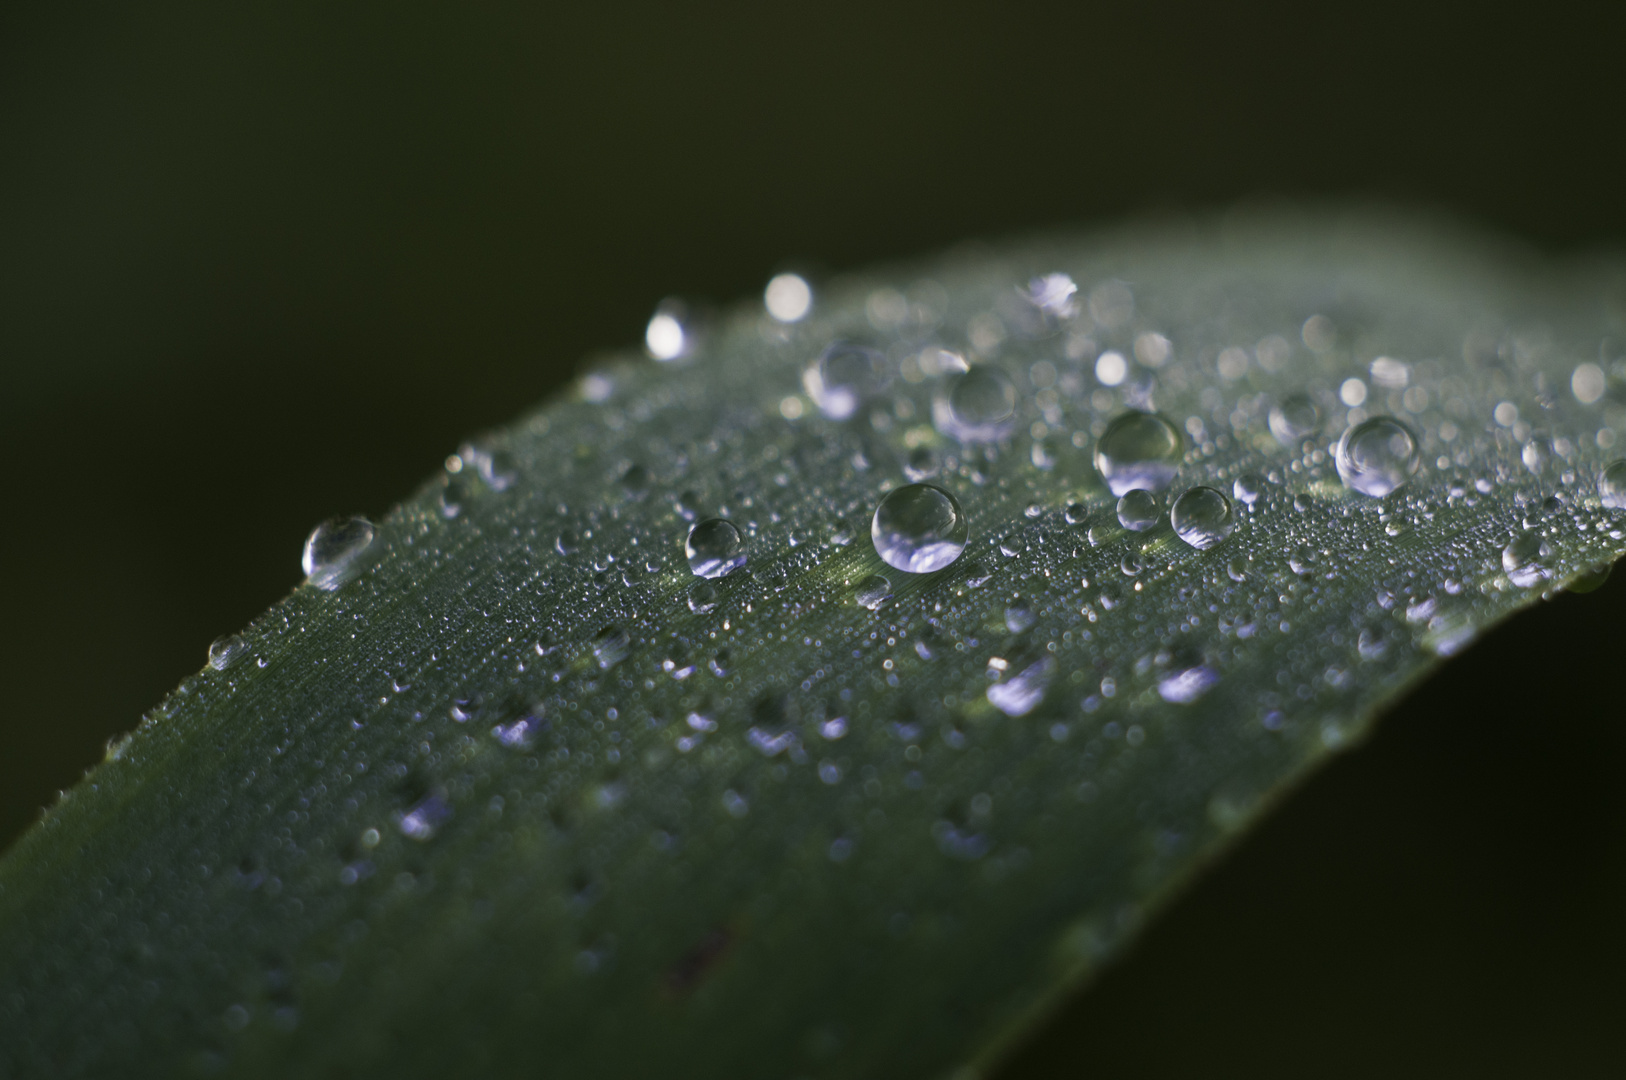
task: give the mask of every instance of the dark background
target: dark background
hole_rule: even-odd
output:
[[[1435,207],[1556,254],[1626,245],[1626,22],[1621,5],[1534,5],[1504,14],[1486,5],[982,4],[305,4],[9,4],[0,9],[0,455],[7,473],[0,545],[0,847],[185,674],[201,666],[209,640],[238,628],[297,583],[300,543],[313,522],[338,511],[384,512],[472,431],[500,424],[560,384],[592,349],[637,343],[654,303],[669,292],[724,301],[755,292],[784,259],[835,270],[927,252],[962,238],[1229,205],[1241,198],[1360,197]],[[1597,595],[1561,598],[1490,636],[1388,719],[1374,743],[1332,766],[1147,934],[1132,959],[1066,1008],[1011,1070],[1029,1076],[1611,1075],[1626,1058],[1626,833],[1620,660],[1626,640],[1626,573]]]

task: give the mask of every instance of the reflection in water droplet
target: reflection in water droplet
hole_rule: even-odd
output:
[[[1311,398],[1304,394],[1295,394],[1287,397],[1271,408],[1268,420],[1270,429],[1280,443],[1293,448],[1302,440],[1315,434],[1321,423],[1320,411]]]
[[[626,658],[630,650],[630,638],[627,632],[618,627],[610,625],[601,630],[594,640],[592,650],[599,667],[606,670],[616,665]]]
[[[986,693],[987,700],[1007,716],[1019,717],[1027,714],[1040,704],[1051,682],[1056,666],[1054,658],[1047,655],[1008,679],[990,686]]]
[[[1502,565],[1511,582],[1522,588],[1529,588],[1551,576],[1551,571],[1543,563],[1543,559],[1550,554],[1550,550],[1537,533],[1527,532],[1519,535],[1504,548],[1502,554]]]
[[[1626,459],[1619,459],[1606,466],[1600,474],[1597,486],[1599,495],[1604,506],[1613,509],[1626,509]]]
[[[1220,492],[1210,487],[1198,486],[1185,491],[1172,505],[1170,515],[1171,525],[1178,536],[1189,545],[1199,550],[1207,550],[1225,540],[1235,528],[1235,520],[1230,501]]]
[[[1266,481],[1259,473],[1244,473],[1233,481],[1233,496],[1239,501],[1250,507],[1257,503],[1265,495]]]
[[[889,381],[885,357],[877,350],[849,342],[837,341],[829,345],[814,363],[804,371],[803,381],[808,394],[826,417],[837,420],[847,419],[855,413],[862,401],[879,393]]]
[[[715,609],[718,603],[718,594],[716,588],[703,582],[695,585],[688,593],[687,602],[689,609],[696,613],[706,613]]]
[[[322,590],[331,591],[343,584],[357,567],[359,557],[374,539],[374,527],[366,518],[355,516],[329,519],[316,526],[308,538],[303,549],[302,564],[308,582]]]
[[[1418,469],[1419,451],[1416,439],[1405,425],[1390,417],[1378,415],[1345,431],[1338,444],[1335,457],[1337,470],[1345,485],[1351,489],[1374,498],[1387,496],[1405,484]]]
[[[934,425],[946,436],[968,443],[996,441],[1010,432],[1015,423],[1017,394],[1014,386],[1006,376],[991,367],[977,366],[966,372],[951,377],[932,405]]]
[[[231,635],[216,639],[208,648],[208,665],[215,670],[224,670],[245,655],[249,646],[241,635]]]
[[[1144,532],[1156,525],[1161,513],[1156,497],[1151,493],[1142,489],[1128,491],[1118,502],[1116,510],[1119,522],[1126,529],[1137,532]]]
[[[685,542],[685,552],[691,571],[697,576],[710,579],[722,577],[746,565],[747,559],[740,531],[729,521],[719,518],[711,518],[696,524],[690,531]]]
[[[893,596],[891,584],[887,578],[878,574],[871,574],[859,581],[855,590],[855,600],[861,606],[873,611],[882,607]]]
[[[1068,525],[1080,525],[1089,519],[1089,508],[1083,504],[1076,503],[1069,503],[1064,510],[1064,519]]]
[[[969,532],[968,520],[955,497],[939,488],[925,484],[909,484],[892,491],[878,505],[873,519],[871,532],[875,550],[890,567],[910,573],[930,573],[940,570],[954,562],[965,549]]]
[[[1129,412],[1112,421],[1097,443],[1094,458],[1096,467],[1114,495],[1121,496],[1134,489],[1160,491],[1171,483],[1180,465],[1183,444],[1181,434],[1169,421],[1153,413]]]

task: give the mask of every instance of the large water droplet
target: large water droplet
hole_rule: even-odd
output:
[[[962,442],[995,442],[1010,432],[1016,420],[1017,391],[1008,378],[993,368],[979,366],[952,377],[934,401],[933,418],[935,426],[946,435]]]
[[[1129,412],[1112,421],[1097,443],[1094,456],[1095,464],[1113,494],[1119,496],[1136,489],[1159,491],[1171,484],[1181,461],[1183,443],[1180,433],[1169,421],[1153,413]]]
[[[308,582],[320,589],[331,591],[343,584],[357,567],[359,558],[374,539],[374,527],[365,517],[333,517],[318,525],[309,536],[303,549],[302,564]]]
[[[1148,491],[1141,489],[1128,491],[1117,503],[1117,516],[1120,523],[1125,529],[1137,532],[1144,532],[1155,526],[1160,516],[1160,510],[1156,497]]]
[[[1295,394],[1287,397],[1271,408],[1268,420],[1270,429],[1280,443],[1293,448],[1304,439],[1314,435],[1321,425],[1320,411],[1311,398],[1304,394]]]
[[[1533,532],[1527,532],[1519,535],[1504,548],[1502,554],[1502,565],[1511,582],[1522,588],[1529,588],[1551,576],[1551,571],[1542,562],[1550,554],[1550,550],[1539,535]]]
[[[248,644],[242,636],[234,634],[216,639],[208,649],[208,665],[215,670],[224,670],[248,652]]]
[[[954,496],[932,485],[910,484],[894,490],[883,499],[876,509],[871,530],[875,550],[888,565],[907,573],[930,573],[940,570],[954,562],[964,550],[969,534],[968,520]]]
[[[691,571],[699,577],[711,579],[722,577],[746,565],[747,559],[740,531],[730,522],[720,518],[711,518],[696,524],[689,532],[685,545],[685,552]]]
[[[1374,498],[1387,496],[1405,484],[1418,468],[1419,450],[1416,438],[1404,424],[1390,417],[1378,415],[1345,431],[1338,444],[1335,457],[1338,472],[1346,487]]]
[[[846,420],[856,412],[861,402],[883,390],[889,381],[885,357],[877,350],[850,342],[838,341],[828,346],[820,356],[804,373],[804,385],[809,395],[824,415],[835,420]]]
[[[1606,466],[1600,474],[1597,485],[1599,495],[1604,506],[1613,509],[1626,509],[1626,459],[1619,459]]]
[[[888,579],[878,574],[871,574],[859,581],[855,590],[855,600],[861,606],[871,611],[878,610],[892,597],[892,586]]]
[[[1178,536],[1189,545],[1199,550],[1206,550],[1215,546],[1227,538],[1235,528],[1235,520],[1230,501],[1220,492],[1207,486],[1198,486],[1185,491],[1175,500],[1170,513],[1171,525]]]

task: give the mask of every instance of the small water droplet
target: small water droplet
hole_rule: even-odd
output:
[[[1005,621],[1008,629],[1013,633],[1019,633],[1033,626],[1036,621],[1036,616],[1031,606],[1022,600],[1016,600],[1005,608]]]
[[[687,603],[690,610],[695,613],[707,613],[715,609],[719,599],[717,591],[711,584],[699,583],[690,589],[687,598]]]
[[[1132,553],[1124,556],[1120,563],[1120,570],[1123,575],[1130,577],[1138,575],[1144,568],[1143,564],[1137,555]]]
[[[517,480],[519,473],[518,461],[511,451],[499,448],[489,449],[474,448],[472,455],[478,473],[481,479],[490,490],[500,493],[509,489]]]
[[[855,531],[849,522],[844,518],[837,518],[830,524],[828,538],[830,545],[837,547],[844,547],[849,545],[855,537]]]
[[[884,389],[889,381],[885,357],[875,349],[845,341],[836,341],[827,347],[819,357],[804,373],[803,381],[808,394],[826,417],[836,420],[844,420],[852,416],[864,400],[874,396]]]
[[[347,580],[358,565],[358,559],[374,539],[374,527],[365,517],[333,517],[318,525],[309,536],[303,549],[302,564],[309,583],[325,591],[335,590]]]
[[[855,600],[861,606],[873,611],[882,607],[893,596],[891,583],[883,575],[871,574],[859,581],[855,589]]]
[[[600,668],[606,670],[616,665],[626,658],[630,650],[630,637],[626,631],[611,624],[602,629],[595,638],[592,647],[593,654]]]
[[[248,644],[242,636],[236,634],[217,638],[208,648],[208,665],[219,672],[243,657],[248,652]]]
[[[555,549],[559,554],[567,556],[573,554],[580,548],[580,535],[573,530],[566,529],[560,532],[557,536],[555,542]]]
[[[1183,445],[1182,436],[1172,423],[1153,413],[1129,412],[1112,421],[1097,443],[1094,457],[1095,465],[1113,494],[1120,497],[1132,489],[1160,491],[1171,483],[1180,465]]]
[[[1536,435],[1527,440],[1521,452],[1521,461],[1532,475],[1540,476],[1544,473],[1552,457],[1552,441],[1544,435]]]
[[[965,583],[969,588],[976,589],[987,583],[993,576],[991,571],[980,560],[972,560],[965,565]]]
[[[1230,501],[1220,492],[1210,487],[1198,486],[1188,490],[1175,500],[1170,513],[1171,525],[1178,536],[1189,545],[1199,550],[1208,550],[1225,540],[1235,529],[1235,519]]]
[[[1086,505],[1079,503],[1070,503],[1064,509],[1064,519],[1068,525],[1080,525],[1089,519],[1089,509]]]
[[[951,377],[933,403],[933,423],[943,434],[965,443],[996,441],[1010,432],[1016,420],[1017,391],[1010,380],[996,369],[979,365],[968,371]]]
[[[871,532],[875,550],[889,566],[908,573],[930,573],[940,570],[954,562],[965,549],[969,533],[968,520],[954,495],[932,485],[910,483],[885,495],[875,511]]]
[[[697,576],[710,579],[720,578],[746,565],[747,560],[742,537],[737,527],[725,519],[711,518],[697,524],[689,531],[685,544],[685,552],[691,571]]]
[[[1264,497],[1267,482],[1265,478],[1256,473],[1249,472],[1238,476],[1233,483],[1233,496],[1239,501],[1251,507]]]
[[[1156,525],[1161,514],[1157,499],[1151,492],[1141,489],[1136,489],[1128,492],[1118,500],[1116,511],[1118,520],[1124,528],[1136,532],[1144,532]]]
[[[1220,680],[1219,674],[1204,663],[1198,654],[1192,652],[1168,658],[1166,670],[1159,676],[1157,687],[1158,694],[1164,701],[1175,704],[1188,704],[1195,701],[1217,685]]]
[[[910,454],[903,467],[904,474],[912,482],[924,481],[936,475],[941,468],[937,455],[929,447],[917,447]]]
[[[1271,408],[1268,419],[1269,426],[1272,433],[1283,446],[1295,447],[1303,440],[1315,434],[1321,423],[1320,411],[1311,398],[1303,393],[1288,396]]]
[[[1416,438],[1405,425],[1391,417],[1377,415],[1346,430],[1338,443],[1335,456],[1337,470],[1346,487],[1374,498],[1387,496],[1405,484],[1417,470],[1419,463],[1419,450]]]
[[[1100,546],[1112,540],[1120,532],[1119,528],[1104,520],[1091,525],[1087,533],[1087,539],[1092,546]]]
[[[1362,658],[1368,660],[1376,660],[1381,658],[1389,651],[1390,639],[1381,626],[1374,626],[1365,627],[1359,632],[1357,640],[1357,651]]]
[[[442,516],[449,520],[457,518],[463,511],[470,499],[473,482],[466,471],[443,476],[441,490],[438,497],[439,509]]]
[[[452,811],[441,797],[431,794],[420,800],[408,811],[397,816],[397,825],[402,834],[416,841],[425,842],[432,839],[442,824],[452,816]]]
[[[812,308],[813,300],[813,290],[804,278],[794,273],[781,273],[771,278],[764,292],[764,304],[771,317],[782,323],[794,323],[806,317]]]
[[[1626,459],[1619,459],[1606,466],[1599,475],[1597,487],[1600,498],[1604,506],[1611,509],[1626,509]]]
[[[685,324],[687,312],[686,306],[678,301],[669,299],[660,304],[646,326],[645,341],[646,349],[651,358],[664,362],[682,358],[692,347],[691,336]]]

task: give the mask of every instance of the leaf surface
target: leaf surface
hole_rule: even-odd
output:
[[[1611,473],[1626,420],[1619,277],[1532,264],[1479,239],[1358,215],[1161,227],[950,255],[937,262],[830,281],[803,320],[783,324],[757,306],[650,334],[668,364],[628,355],[597,366],[565,397],[458,451],[442,474],[368,530],[355,522],[314,538],[310,581],[213,655],[0,863],[0,1074],[934,1076],[991,1063],[1049,1002],[1121,948],[1157,904],[1317,762],[1362,736],[1383,704],[1497,620],[1556,588],[1590,586],[1626,545],[1626,465]],[[871,530],[878,505],[913,482],[951,495],[965,524],[964,552],[953,555],[955,520],[918,509]],[[933,549],[909,530],[936,521]]]

